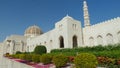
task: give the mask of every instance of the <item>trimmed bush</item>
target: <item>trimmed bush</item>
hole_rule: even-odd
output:
[[[10,57],[10,55],[11,54],[7,53],[3,55],[6,57]]]
[[[18,51],[17,50],[16,54],[22,54],[22,52]]]
[[[19,54],[19,59],[25,60],[26,59],[26,55],[24,54]]]
[[[60,54],[53,57],[53,62],[56,66],[56,68],[61,68],[61,67],[66,65],[66,64],[69,60],[67,59],[69,58],[64,55]]]
[[[97,64],[98,64],[96,56],[92,54],[86,53],[80,53],[82,54],[78,54],[74,59],[74,63],[76,66],[76,68],[96,68]]]
[[[48,64],[51,63],[52,59],[52,55],[48,54],[44,54],[40,57],[40,61],[44,64]]]
[[[23,54],[30,54],[30,52],[23,52]]]
[[[46,47],[41,45],[37,46],[36,46],[34,50],[35,55],[36,54],[40,54],[41,55],[46,53],[47,51]]]
[[[37,63],[40,62],[40,55],[38,55],[34,54],[33,56],[32,54],[32,61]]]
[[[19,55],[21,54],[15,54],[11,55],[13,58],[19,58]]]
[[[32,61],[32,56],[34,55],[30,54],[26,54],[26,56],[25,60],[30,61]]]

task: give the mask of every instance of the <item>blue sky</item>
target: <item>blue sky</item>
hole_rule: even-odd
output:
[[[37,25],[41,28],[43,32],[46,32],[54,28],[54,24],[68,14],[70,16],[82,22],[82,26],[84,25],[83,20],[83,0],[0,0],[0,41],[2,41],[7,37],[5,36],[9,36],[13,34],[23,35],[26,28],[33,25]],[[91,24],[94,24],[120,16],[120,0],[87,0],[89,11],[90,16]]]

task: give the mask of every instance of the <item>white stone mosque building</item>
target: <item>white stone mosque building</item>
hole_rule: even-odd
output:
[[[31,26],[25,30],[25,32],[24,36],[16,35],[12,35],[6,38],[3,43],[0,43],[1,47],[2,50],[4,54],[7,53],[13,54],[17,51],[26,52],[32,52],[37,45],[45,45],[47,49],[47,52],[51,52],[49,51],[53,49],[66,48],[71,48],[78,47],[89,46],[102,45],[115,44],[120,43],[120,17],[114,18],[110,20],[106,21],[93,25],[90,24],[88,9],[88,7],[86,1],[83,2],[84,21],[84,28],[82,28],[81,23],[80,21],[76,20],[68,15],[64,17],[64,18],[57,22],[56,23],[54,29],[51,30],[45,33],[43,33],[41,29],[37,26],[36,25],[32,26]]]

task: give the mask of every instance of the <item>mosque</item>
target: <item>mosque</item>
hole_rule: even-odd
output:
[[[88,8],[87,3],[85,0],[83,3],[84,21],[84,25],[83,29],[81,26],[81,22],[67,15],[59,21],[55,23],[55,28],[45,33],[43,33],[39,26],[34,25],[29,27],[25,30],[24,36],[16,35],[12,35],[8,37],[1,43],[0,44],[2,46],[0,46],[3,52],[3,54],[8,53],[13,54],[17,52],[15,51],[28,52],[32,52],[36,46],[41,45],[42,45],[46,46],[47,50],[47,52],[49,52],[53,49],[68,48],[82,47],[87,46],[106,45],[111,44],[115,44],[120,43],[120,17],[114,18],[110,20],[106,21],[93,25],[90,24]]]

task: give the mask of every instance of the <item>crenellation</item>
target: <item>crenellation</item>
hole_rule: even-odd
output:
[[[94,27],[92,28],[103,25],[108,25],[114,23],[116,23],[116,21],[120,21],[120,17],[118,17],[108,20],[95,24],[94,24],[90,27]]]

